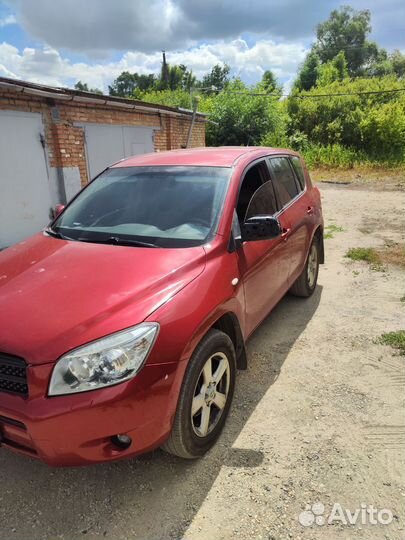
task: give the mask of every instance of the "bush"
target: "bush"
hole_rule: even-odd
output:
[[[367,156],[363,152],[350,148],[345,147],[339,144],[333,144],[324,146],[314,144],[310,144],[301,151],[308,166],[312,168],[321,167],[349,169],[360,163],[364,163],[368,160]]]
[[[146,102],[174,107],[179,107],[188,109],[192,109],[191,97],[189,92],[183,90],[177,89],[179,90],[168,90],[152,91],[143,93],[138,97]]]
[[[199,110],[208,113],[211,122],[207,124],[206,138],[208,146],[235,145],[246,145],[253,146],[263,144],[270,145],[279,144],[285,132],[286,113],[278,99],[265,96],[246,95],[256,89],[247,87],[243,82],[237,79],[229,83],[224,91],[209,96],[203,95],[200,102]]]
[[[374,78],[338,81],[300,93],[288,100],[288,111],[291,118],[290,123],[294,130],[306,135],[311,144],[317,146],[307,148],[309,159],[336,162],[349,166],[360,160],[381,161],[393,164],[403,162],[405,158],[405,92],[359,95],[354,93],[404,88],[404,83],[392,75],[381,78]],[[340,94],[351,94],[349,95],[322,97],[322,94]],[[306,96],[317,96],[321,97],[304,98]]]

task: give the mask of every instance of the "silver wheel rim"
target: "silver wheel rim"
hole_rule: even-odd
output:
[[[194,433],[199,437],[205,437],[210,434],[217,424],[223,413],[228,399],[230,383],[230,365],[227,356],[221,352],[217,352],[209,357],[202,369],[200,373],[194,390],[191,411],[191,421]]]
[[[310,252],[308,257],[307,270],[307,276],[308,284],[311,289],[314,287],[317,273],[318,261],[318,253],[316,245],[312,244]]]

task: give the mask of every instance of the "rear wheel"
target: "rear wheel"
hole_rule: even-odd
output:
[[[171,435],[162,448],[166,451],[177,456],[190,459],[200,457],[212,447],[220,434],[229,411],[234,391],[236,367],[235,351],[231,339],[224,333],[218,330],[210,330],[198,346],[193,354],[185,374]]]
[[[317,235],[313,240],[311,245],[309,251],[304,269],[291,288],[290,293],[296,296],[304,297],[308,297],[312,295],[316,287],[319,269],[319,241]]]

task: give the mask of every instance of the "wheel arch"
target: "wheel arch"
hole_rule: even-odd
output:
[[[315,231],[313,237],[313,238],[317,238],[319,246],[319,264],[324,264],[325,260],[324,245],[324,241],[323,226],[319,225]]]
[[[247,369],[247,359],[246,348],[238,318],[233,312],[226,312],[217,319],[212,325],[209,330],[214,329],[220,330],[229,336],[233,343],[235,348],[237,368],[241,370]]]

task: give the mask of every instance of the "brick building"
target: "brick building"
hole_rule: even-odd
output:
[[[0,77],[0,248],[22,239],[43,227],[49,219],[50,211],[55,204],[66,202],[93,177],[110,164],[124,157],[145,152],[170,150],[185,147],[192,118],[192,111],[147,103],[139,101],[40,85]],[[198,113],[195,119],[190,146],[205,146],[205,116]]]

